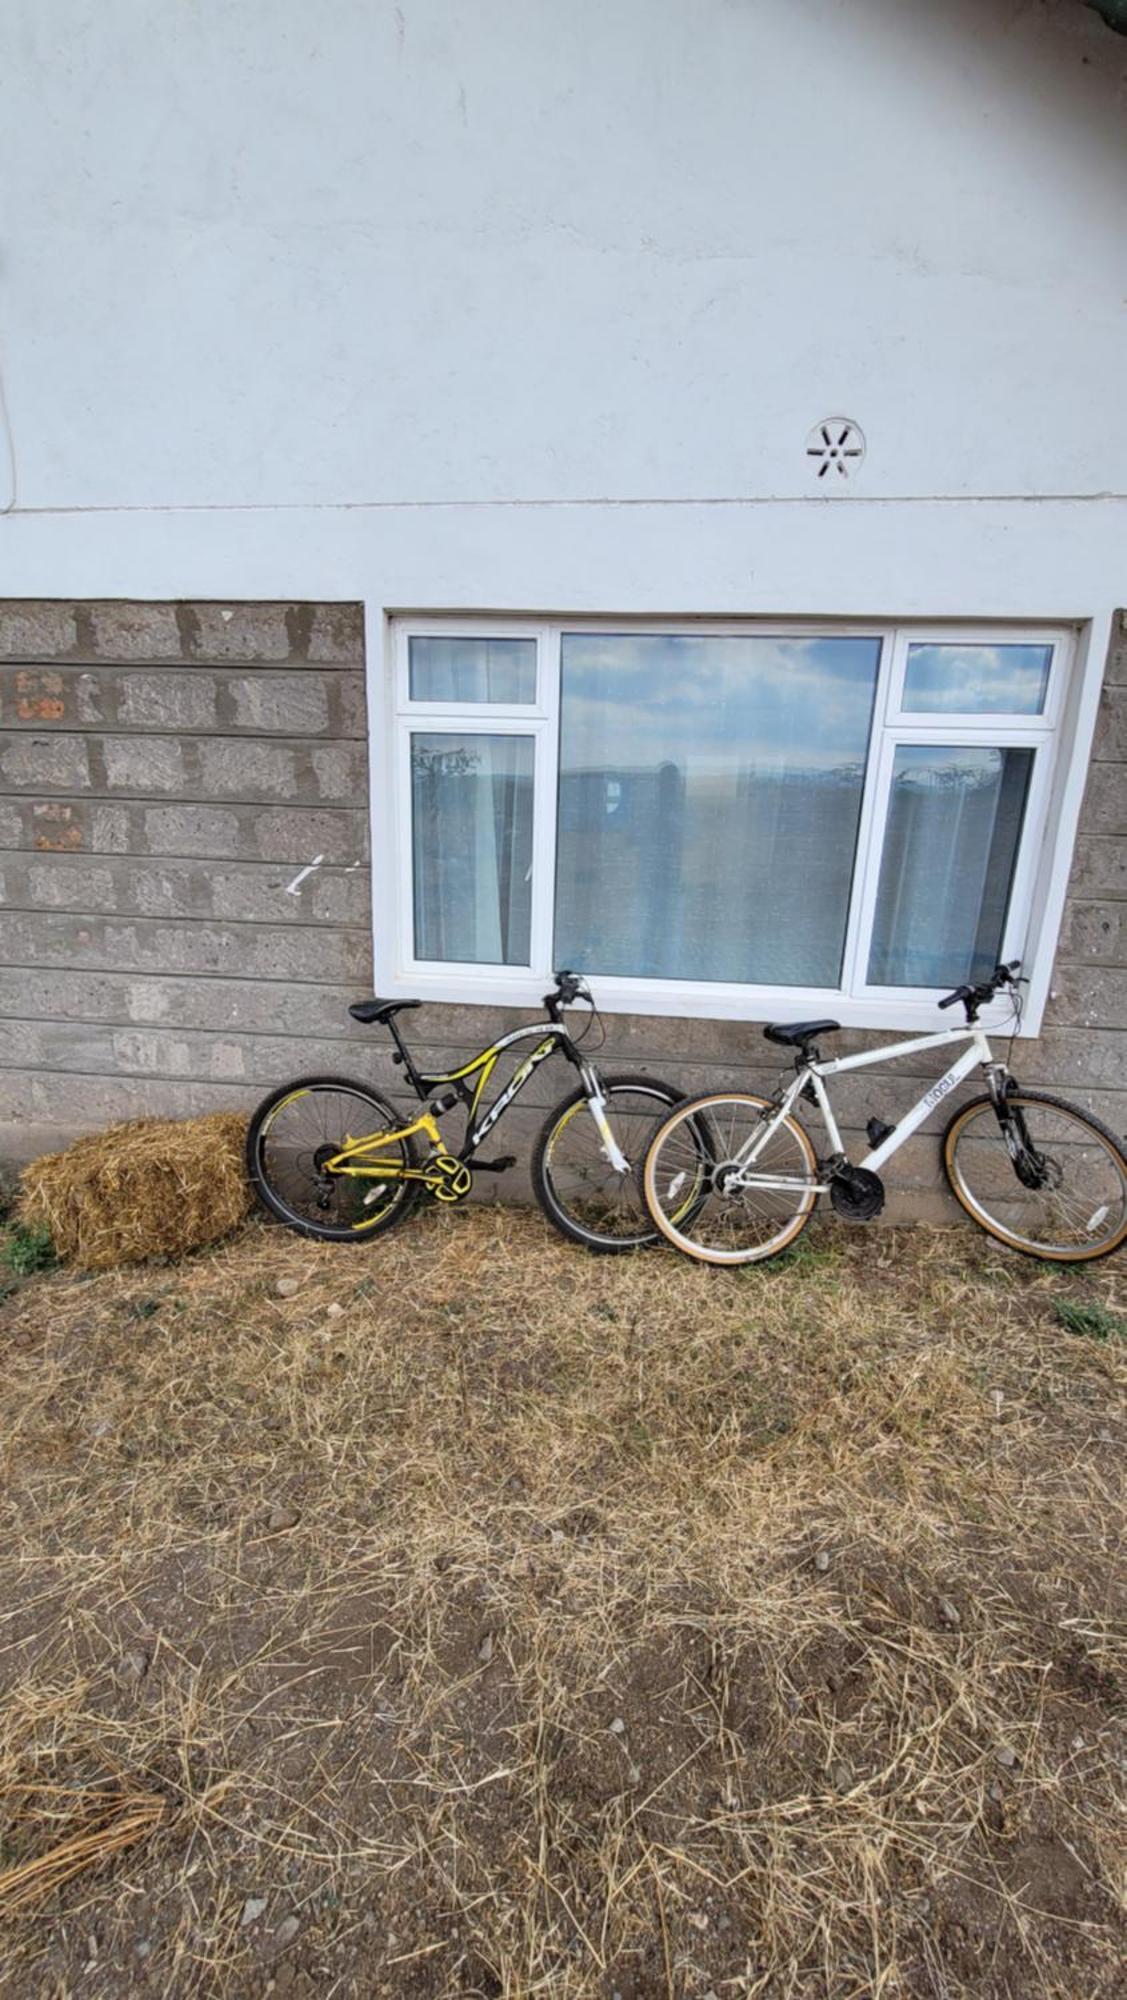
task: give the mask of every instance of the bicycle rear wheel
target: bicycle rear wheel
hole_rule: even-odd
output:
[[[1089,1114],[1051,1095],[1027,1089],[1007,1093],[1006,1105],[1023,1152],[1017,1163],[1011,1157],[996,1107],[989,1095],[976,1098],[956,1112],[943,1135],[943,1158],[947,1179],[957,1200],[981,1227],[1016,1251],[1048,1262],[1073,1263],[1092,1261],[1113,1253],[1127,1238],[1127,1153],[1113,1134]]]
[[[747,1169],[740,1166],[740,1155],[760,1137],[776,1110],[766,1099],[745,1093],[708,1095],[681,1103],[655,1134],[644,1163],[643,1184],[647,1208],[662,1234],[676,1247],[699,1261],[720,1265],[756,1262],[772,1257],[795,1241],[810,1219],[818,1194],[817,1157],[803,1126],[789,1115],[782,1119]]]
[[[266,1098],[253,1115],[247,1135],[246,1159],[249,1177],[263,1205],[287,1226],[304,1235],[327,1241],[358,1241],[386,1231],[409,1215],[419,1196],[420,1182],[391,1178],[385,1182],[325,1172],[325,1163],[350,1140],[398,1129],[406,1122],[393,1105],[370,1088],[338,1077],[308,1077],[284,1086]],[[379,1159],[395,1169],[418,1165],[418,1154],[413,1140],[398,1140],[381,1149]]]

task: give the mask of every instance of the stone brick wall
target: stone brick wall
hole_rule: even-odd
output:
[[[350,1023],[347,1002],[370,991],[367,761],[359,606],[7,604],[0,612],[0,1152],[23,1157],[60,1137],[120,1117],[247,1106],[287,1076],[324,1070],[359,1076],[401,1096],[386,1037]],[[1040,1041],[1018,1045],[1014,1064],[1023,1079],[1068,1092],[1122,1133],[1127,1118],[1127,631],[1123,619],[1110,657],[1050,1005]],[[688,1090],[732,1083],[773,1089],[781,1066],[754,1023],[608,1017],[604,1066],[646,1069]],[[859,1136],[872,1112],[893,1121],[944,1063],[917,1060],[841,1080],[834,1094],[847,1135]],[[498,1010],[432,1006],[409,1022],[423,1066],[451,1064],[521,1018]],[[950,1113],[950,1104],[898,1154],[889,1172],[890,1214],[945,1214],[934,1134]],[[555,1064],[540,1068],[498,1135],[498,1149],[526,1155],[541,1118],[572,1080]],[[291,894],[292,877],[320,853],[323,863]],[[497,1192],[522,1193],[523,1171],[502,1181]],[[843,1034],[841,1052],[872,1038]]]
[[[243,1105],[292,1069],[338,1058],[346,1002],[370,986],[367,767],[362,614],[359,605],[5,603],[0,610],[0,1111],[8,1153],[28,1153],[54,1128],[71,1132],[122,1117]],[[322,864],[291,893],[294,875],[320,854]]]

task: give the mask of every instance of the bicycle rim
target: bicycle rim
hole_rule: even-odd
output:
[[[944,1137],[944,1163],[952,1190],[964,1208],[989,1233],[1024,1254],[1055,1262],[1085,1262],[1107,1255],[1127,1239],[1127,1161],[1113,1136],[1077,1109],[1045,1095],[1018,1092],[1008,1098],[1009,1107],[1022,1115],[1033,1154],[1043,1163],[1044,1185],[1032,1189],[1022,1185],[1009,1154],[993,1103],[989,1098],[977,1099],[956,1116]]]
[[[368,1178],[326,1173],[323,1165],[350,1140],[378,1132],[387,1122],[387,1110],[380,1101],[345,1083],[298,1086],[265,1115],[257,1136],[257,1172],[279,1213],[302,1228],[342,1237],[361,1235],[386,1223],[415,1191],[413,1183],[395,1178],[383,1183]],[[397,1169],[410,1165],[409,1145],[400,1140],[379,1149],[379,1162]]]
[[[795,1240],[809,1220],[817,1197],[817,1165],[813,1147],[802,1127],[788,1115],[773,1133],[744,1174],[734,1164],[742,1149],[761,1134],[774,1109],[765,1099],[743,1093],[703,1097],[678,1106],[657,1133],[645,1162],[644,1189],[649,1212],[667,1240],[695,1259],[720,1265],[760,1261],[777,1254]]]
[[[639,1190],[637,1169],[651,1137],[668,1108],[679,1100],[673,1088],[639,1081],[603,1083],[607,1117],[616,1142],[629,1163],[626,1173],[618,1173],[610,1163],[586,1096],[580,1095],[563,1109],[544,1144],[541,1163],[542,1192],[546,1205],[574,1236],[594,1246],[626,1250],[655,1242],[656,1234]]]

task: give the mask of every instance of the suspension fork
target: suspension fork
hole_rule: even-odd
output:
[[[617,1173],[624,1174],[630,1172],[630,1164],[615,1139],[606,1111],[606,1100],[597,1070],[592,1065],[581,1060],[578,1066],[588,1105],[610,1164]]]
[[[1004,1064],[992,1062],[984,1065],[987,1087],[994,1106],[1005,1146],[1017,1177],[1027,1187],[1040,1188],[1044,1182],[1045,1161],[1032,1142],[1022,1110],[1009,1101],[1016,1086]]]

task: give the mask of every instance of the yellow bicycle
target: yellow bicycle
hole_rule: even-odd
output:
[[[430,1075],[417,1067],[395,1017],[422,1004],[417,1000],[365,1001],[348,1010],[360,1023],[387,1026],[395,1045],[394,1061],[425,1108],[406,1121],[394,1105],[368,1085],[332,1077],[304,1077],[273,1092],[256,1110],[247,1136],[247,1164],[251,1181],[266,1208],[295,1231],[327,1241],[354,1241],[384,1232],[407,1217],[423,1193],[446,1205],[468,1196],[476,1173],[501,1173],[517,1163],[513,1154],[484,1161],[478,1149],[542,1063],[558,1053],[577,1071],[578,1085],[548,1113],[530,1158],[532,1188],[549,1221],[567,1237],[595,1251],[622,1252],[652,1243],[658,1235],[643,1206],[636,1173],[653,1132],[682,1094],[648,1075],[601,1075],[562,1020],[565,1007],[594,1001],[584,979],[564,970],[543,1000],[548,1019],[515,1028],[458,1069]],[[505,1051],[527,1040],[535,1043],[487,1108],[483,1103],[492,1074]],[[460,1108],[466,1117],[459,1144],[444,1138],[440,1120]]]

